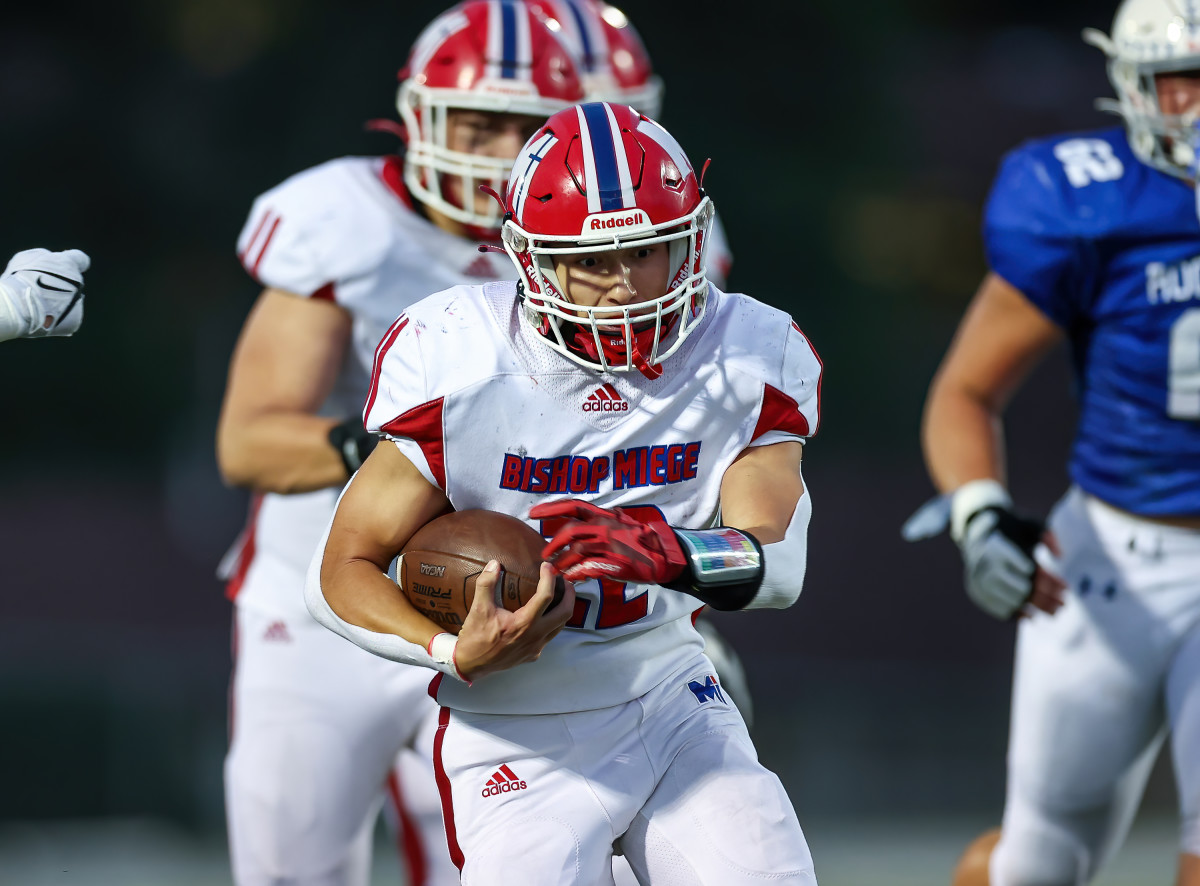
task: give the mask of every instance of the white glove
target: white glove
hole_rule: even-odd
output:
[[[19,252],[11,258],[0,280],[0,341],[23,337],[69,336],[79,329],[83,318],[83,272],[90,267],[90,258],[80,250],[57,252],[36,248]]]
[[[1044,524],[1038,520],[1014,514],[1011,510],[1011,499],[1002,486],[994,480],[976,480],[965,484],[953,493],[951,500],[951,535],[961,550],[965,566],[965,583],[968,596],[987,613],[999,619],[1008,619],[1017,614],[1033,594],[1036,569],[1034,550],[1044,533]]]

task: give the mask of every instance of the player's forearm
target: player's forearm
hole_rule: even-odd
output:
[[[942,492],[951,491],[972,480],[986,478],[1005,483],[1005,475],[1002,421],[996,409],[969,391],[948,381],[940,379],[935,382],[927,402],[922,424],[922,445],[927,468],[936,487]]]
[[[222,420],[218,430],[217,445],[218,464],[223,478],[229,485],[247,487],[264,492],[297,493],[344,485],[348,476],[342,457],[329,441],[329,431],[338,422],[334,419],[300,414],[269,414],[245,420]]]
[[[407,605],[395,585],[373,564],[360,561],[356,564],[340,562],[335,565],[324,557],[327,535],[310,565],[304,590],[306,606],[318,623],[368,652],[393,661],[440,670],[457,679],[464,679],[454,663],[453,649],[448,656],[430,654],[430,640],[441,631],[411,609],[407,614],[395,608],[396,602]],[[337,601],[340,612],[332,608],[330,598]],[[342,571],[352,565],[348,573]]]
[[[371,632],[398,636],[413,644],[426,647],[433,636],[442,630],[433,622],[418,613],[405,598],[395,583],[373,563],[362,559],[334,560],[327,553],[320,572],[321,590],[330,607],[341,620]]]

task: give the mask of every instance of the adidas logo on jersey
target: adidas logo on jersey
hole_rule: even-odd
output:
[[[628,411],[628,404],[611,383],[606,383],[594,391],[583,404],[583,411],[596,412],[623,412]]]
[[[526,782],[518,778],[506,764],[498,769],[482,790],[482,797],[497,796],[501,794],[524,789],[528,787]]]
[[[292,639],[287,629],[286,623],[282,621],[274,621],[268,627],[263,635],[263,640],[273,642],[291,642]]]

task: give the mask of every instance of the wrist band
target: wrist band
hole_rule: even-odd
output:
[[[996,507],[1003,508],[1011,508],[1012,502],[1007,490],[997,481],[988,477],[967,482],[951,493],[951,512],[950,529],[951,537],[956,543],[960,543],[965,533],[967,525],[974,516],[985,509]]]
[[[350,418],[330,428],[327,437],[330,444],[338,452],[349,475],[354,474],[374,449],[379,438],[366,430],[361,419]]]
[[[679,577],[667,586],[692,594],[715,609],[725,611],[744,608],[753,599],[761,584],[764,571],[762,547],[751,534],[729,527],[720,527],[707,530],[674,529],[688,563]]]
[[[463,682],[470,683],[458,668],[455,659],[455,655],[458,637],[448,632],[441,632],[432,637],[426,650],[436,663],[449,667],[440,669],[450,674]]]

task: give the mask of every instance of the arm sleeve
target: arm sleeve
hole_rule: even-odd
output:
[[[406,314],[400,316],[377,346],[368,396],[364,409],[364,425],[368,431],[383,435],[393,442],[431,484],[446,491],[442,410],[444,397],[431,397],[420,345],[421,321]]]
[[[985,210],[983,236],[988,264],[992,270],[1018,290],[1060,327],[1071,328],[1078,314],[1087,277],[1082,246],[1071,227],[1064,202],[1063,189],[1068,187],[1060,163],[1050,153],[1034,152],[1026,147],[1009,154],[1002,163]]]
[[[791,440],[802,442],[816,433],[820,420],[820,393],[823,367],[819,357],[795,321],[789,321],[777,372],[764,380],[763,399],[749,446],[760,446]]]
[[[812,500],[807,485],[797,504],[784,537],[780,542],[763,545],[763,577],[759,589],[746,608],[751,609],[768,608],[781,609],[789,607],[797,600],[802,589],[807,563],[807,531],[812,513]]]

